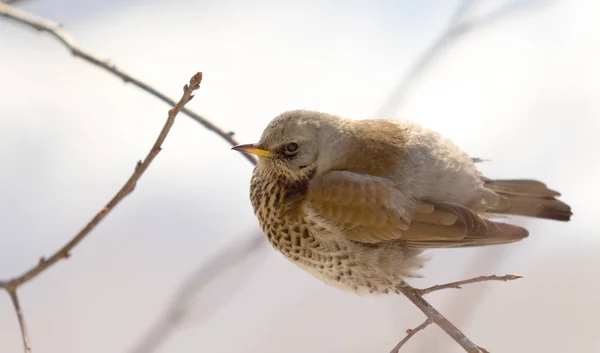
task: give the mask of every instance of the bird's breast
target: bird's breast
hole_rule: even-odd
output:
[[[317,241],[312,237],[308,224],[305,219],[301,205],[308,188],[308,183],[288,183],[281,179],[270,175],[265,176],[255,172],[251,181],[250,196],[254,210],[265,235],[274,247],[287,255],[291,254],[297,248],[304,247]]]

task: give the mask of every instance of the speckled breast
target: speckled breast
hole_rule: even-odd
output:
[[[383,279],[377,279],[377,275],[358,263],[352,250],[341,244],[320,241],[318,236],[312,234],[324,234],[327,230],[306,217],[302,209],[302,196],[297,191],[292,191],[282,183],[273,182],[271,178],[266,178],[255,172],[251,182],[250,195],[253,208],[265,235],[271,244],[292,262],[313,275],[329,284],[345,290],[349,290],[366,293],[372,293],[376,292],[387,293],[388,289],[381,288],[384,281],[386,287],[389,282]]]

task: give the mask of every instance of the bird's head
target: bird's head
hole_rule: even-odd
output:
[[[331,169],[332,160],[336,158],[336,143],[340,142],[340,137],[344,131],[345,120],[335,116],[319,112],[302,110],[295,110],[286,112],[274,118],[265,129],[258,143],[235,146],[231,149],[243,152],[253,154],[259,157],[257,168],[264,172],[293,181],[309,178],[320,172],[324,172]],[[338,150],[343,146],[337,146]]]

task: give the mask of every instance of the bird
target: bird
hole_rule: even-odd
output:
[[[237,145],[233,150],[258,156],[250,183],[250,200],[259,224],[270,244],[290,261],[327,284],[360,294],[378,294],[399,293],[408,278],[422,277],[421,270],[430,258],[426,251],[431,249],[475,247],[513,243],[528,237],[528,229],[496,220],[513,215],[567,222],[572,216],[571,207],[556,198],[561,195],[540,181],[528,179],[489,179],[476,168],[480,158],[472,158],[449,139],[416,123],[399,119],[372,119],[356,120],[312,110],[290,110],[277,116],[266,126],[258,143]]]

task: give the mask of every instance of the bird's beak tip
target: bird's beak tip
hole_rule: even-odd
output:
[[[260,157],[264,157],[271,158],[273,157],[273,153],[270,152],[270,151],[258,148],[256,144],[241,144],[243,145],[238,145],[231,148],[231,150],[239,151],[242,152],[256,155]]]
[[[257,148],[256,144],[242,144],[234,146],[230,149],[232,150],[245,152],[245,151],[253,149],[257,149]]]

